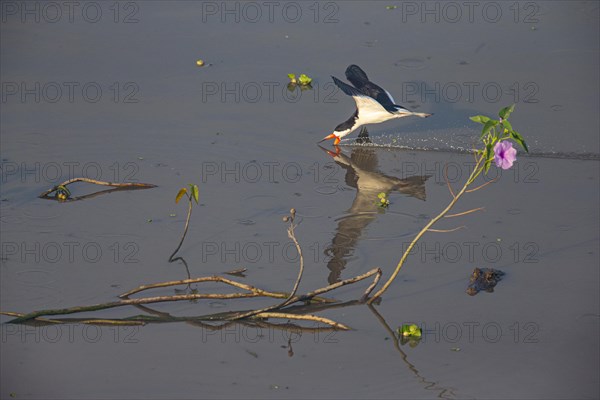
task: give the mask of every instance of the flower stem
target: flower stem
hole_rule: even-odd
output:
[[[438,215],[429,221],[414,238],[402,256],[393,273],[380,290],[374,294],[375,295],[366,302],[371,304],[384,293],[395,279],[412,249],[420,238],[439,220],[445,216],[449,212],[459,199],[465,192],[469,186],[481,172],[482,169],[481,164],[483,160],[483,156],[480,156],[477,160],[476,164],[471,174],[462,188],[453,198],[445,209]]]

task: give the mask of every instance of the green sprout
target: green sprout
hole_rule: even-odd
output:
[[[287,74],[290,81],[287,86],[289,91],[294,91],[298,85],[302,91],[312,89],[311,83],[313,79],[302,73],[297,79],[295,74]]]
[[[188,186],[190,187],[189,194],[187,188],[181,188],[177,194],[175,201],[177,204],[185,194],[186,195],[191,203],[192,199],[198,204],[199,198],[199,190],[197,185],[193,184],[189,184]]]
[[[422,334],[422,330],[415,324],[405,324],[398,328],[398,334],[403,337],[406,337],[421,338]]]
[[[385,193],[384,192],[380,192],[377,197],[378,197],[379,201],[378,200],[377,205],[381,208],[385,208],[389,207],[390,203],[390,202]]]
[[[413,324],[405,324],[396,330],[400,338],[400,343],[403,345],[408,343],[411,348],[416,347],[419,343],[422,337],[422,331],[417,325]]]
[[[63,185],[61,185],[57,187],[56,192],[56,198],[61,201],[64,201],[71,197],[71,193],[67,187]]]
[[[183,234],[180,240],[179,244],[175,250],[169,258],[169,262],[174,261],[174,257],[180,249],[187,234],[191,217],[192,210],[194,200],[197,205],[199,201],[199,190],[197,185],[193,184],[189,184],[189,189],[184,187],[180,189],[175,198],[175,202],[178,203],[184,195],[188,198],[188,213],[186,219],[184,230]]]
[[[304,74],[301,74],[298,80],[300,85],[304,86],[309,85],[311,84],[312,80],[313,79]]]

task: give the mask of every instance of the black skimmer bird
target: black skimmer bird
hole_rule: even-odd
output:
[[[338,125],[335,129],[333,133],[323,138],[320,142],[331,139],[335,139],[334,145],[339,144],[341,138],[349,134],[358,128],[366,124],[379,123],[392,119],[401,118],[409,116],[417,116],[423,118],[429,117],[432,114],[412,112],[401,106],[396,104],[392,96],[384,89],[369,80],[365,72],[358,65],[350,65],[345,72],[346,78],[355,86],[353,87],[332,76],[334,83],[346,94],[353,97],[356,103],[357,108],[348,120]],[[367,136],[366,130],[362,130],[360,138]]]

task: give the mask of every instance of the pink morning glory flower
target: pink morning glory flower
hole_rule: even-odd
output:
[[[494,154],[495,152],[494,160],[497,167],[504,169],[508,169],[512,167],[513,163],[516,159],[516,155],[517,151],[512,147],[512,143],[508,141],[502,141],[497,143],[494,147]]]

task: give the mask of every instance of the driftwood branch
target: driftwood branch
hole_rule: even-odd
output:
[[[83,312],[97,311],[116,307],[129,306],[141,307],[148,304],[178,301],[186,301],[204,299],[230,299],[260,297],[267,297],[284,299],[281,303],[257,310],[218,313],[194,318],[197,324],[201,321],[225,321],[252,320],[270,318],[274,318],[294,320],[309,320],[328,325],[335,329],[350,329],[345,325],[317,315],[293,313],[283,309],[297,302],[309,302],[331,303],[337,300],[322,298],[318,296],[346,285],[350,285],[373,276],[373,281],[367,288],[359,301],[364,303],[377,284],[382,274],[379,268],[373,269],[361,275],[338,282],[302,295],[296,295],[304,272],[304,261],[301,247],[295,235],[295,210],[292,208],[290,216],[283,219],[290,222],[287,230],[288,236],[294,243],[299,254],[300,262],[298,276],[290,293],[274,292],[267,291],[248,284],[242,283],[220,276],[212,276],[142,285],[120,295],[120,300],[99,304],[58,309],[40,310],[25,314],[9,313],[4,314],[17,317],[9,323],[24,323],[30,321],[41,321],[43,316],[65,315]],[[203,282],[218,282],[246,291],[231,293],[195,293],[137,298],[128,298],[132,295],[147,290]],[[83,319],[78,322],[92,324],[142,324],[148,321],[174,321],[179,319],[166,314],[133,320],[103,319]],[[185,229],[177,249],[171,256],[170,261],[180,248],[186,235],[191,213],[191,198]],[[61,323],[66,320],[44,320],[49,323]]]
[[[98,185],[124,189],[143,189],[152,188],[156,187],[156,185],[144,183],[121,183],[101,181],[88,178],[81,177],[77,178],[70,179],[43,192],[37,197],[42,198],[46,198],[52,193],[58,190],[60,186],[66,186],[76,182],[85,182]]]
[[[59,309],[40,310],[26,314],[7,312],[0,312],[3,314],[17,317],[9,323],[21,323],[33,320],[40,321],[42,316],[75,314],[75,313],[95,311],[131,305],[140,305],[164,302],[197,300],[202,299],[228,299],[258,297],[263,297],[268,293],[273,297],[282,297],[282,294],[268,292],[257,288],[254,292],[246,293],[232,293],[226,294],[204,293],[195,293],[182,295],[160,296],[132,299],[124,299],[117,301],[99,304]],[[355,283],[375,275],[374,282],[368,287],[363,296],[365,299],[381,277],[381,271],[378,267],[364,274],[338,282],[302,295],[296,295],[290,298],[288,305],[298,302],[318,299],[317,296],[343,286]],[[209,321],[232,321],[240,319],[240,312],[227,312],[202,316],[197,319]],[[123,297],[151,288],[170,286],[176,284],[189,283],[185,281],[175,281],[143,286],[121,295]],[[194,278],[193,281],[229,281],[228,279],[221,277]],[[262,311],[258,313],[253,311],[247,312],[248,317],[266,315],[271,311]],[[237,287],[245,285],[230,280],[231,285]],[[322,322],[319,317],[308,318],[317,322]],[[330,303],[334,301],[330,299],[320,299],[320,301]],[[93,323],[99,319],[87,319],[88,323]],[[54,320],[45,320],[44,322],[57,322]]]

